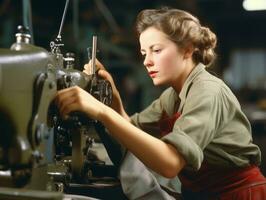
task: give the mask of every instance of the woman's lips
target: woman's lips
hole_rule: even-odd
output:
[[[150,71],[149,74],[151,78],[155,78],[157,73],[159,72],[157,71]]]

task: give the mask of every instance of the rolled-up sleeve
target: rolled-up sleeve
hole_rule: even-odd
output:
[[[203,152],[199,146],[185,133],[183,131],[179,130],[177,134],[176,131],[174,131],[163,137],[162,140],[170,144],[172,144],[183,157],[186,161],[187,165],[187,167],[191,168],[195,170],[199,169],[201,165],[203,158]]]
[[[208,91],[209,88],[205,88],[205,86],[201,87],[202,88],[196,87],[192,88],[184,104],[181,116],[175,123],[172,132],[162,138],[162,140],[173,145],[186,161],[187,165],[186,167],[191,168],[195,170],[199,169],[204,158],[203,153],[204,149],[212,140],[216,132],[216,130],[219,125],[220,116],[219,97],[219,91]]]

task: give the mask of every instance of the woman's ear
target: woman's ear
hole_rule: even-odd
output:
[[[192,57],[194,50],[194,49],[193,45],[188,45],[184,50],[184,58],[186,59]]]

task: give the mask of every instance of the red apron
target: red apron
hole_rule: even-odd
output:
[[[184,170],[179,174],[179,178],[182,184],[182,195],[184,199],[193,200],[261,200],[266,200],[266,179],[261,173],[258,167],[254,165],[249,166],[244,168],[239,168],[225,169],[210,165],[204,160],[201,167],[198,171],[190,171]],[[162,137],[172,131],[174,123],[179,117],[181,113],[175,113],[172,117],[168,117],[166,113],[163,113],[162,118],[160,121],[160,126]]]
[[[217,167],[209,165],[205,162],[203,162],[201,167],[198,171],[194,172],[183,171],[179,174],[179,178],[182,184],[182,191],[185,197],[190,200],[194,199],[199,196],[203,199],[214,200],[214,199],[225,200],[266,200],[266,179],[261,173],[258,167],[254,165],[248,167],[242,168],[222,169],[218,169]]]

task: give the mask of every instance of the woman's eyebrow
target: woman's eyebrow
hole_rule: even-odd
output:
[[[161,44],[156,44],[158,43],[154,44],[150,46],[149,45],[149,49],[153,49],[154,46],[159,45]],[[140,52],[147,52],[143,49],[140,49]]]

